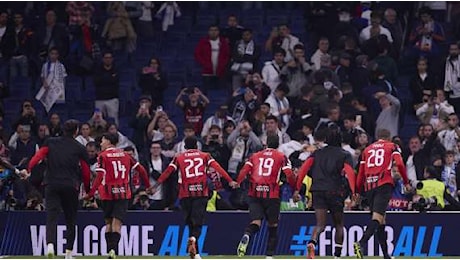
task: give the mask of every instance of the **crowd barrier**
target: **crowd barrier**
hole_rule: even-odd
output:
[[[434,257],[459,255],[460,249],[456,241],[460,226],[460,213],[419,213],[389,212],[387,218],[388,245],[394,256]],[[123,227],[119,250],[119,255],[134,256],[164,255],[179,256],[186,256],[186,243],[189,233],[188,228],[184,226],[181,212],[165,212],[136,211],[128,213]],[[0,212],[0,255],[44,255],[46,246],[46,233],[45,222],[46,214],[42,212]],[[236,247],[249,220],[248,212],[216,212],[207,214],[206,223],[198,240],[201,255],[236,255]],[[309,239],[315,223],[315,216],[310,212],[289,212],[281,213],[278,234],[279,240],[276,255],[305,255],[306,243]],[[102,212],[82,211],[78,213],[77,228],[77,236],[74,246],[74,253],[78,255],[93,256],[107,253],[105,241]],[[345,237],[342,255],[353,255],[353,243],[361,237],[370,217],[369,213],[361,212],[345,213]],[[317,254],[322,256],[331,255],[334,247],[333,235],[335,231],[329,223],[318,242]],[[268,231],[265,225],[251,242],[248,253],[252,255],[264,255]],[[57,254],[63,255],[65,250],[65,226],[61,220],[57,230]],[[377,242],[371,239],[368,245],[368,255],[381,255]]]

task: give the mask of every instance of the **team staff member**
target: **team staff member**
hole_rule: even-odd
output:
[[[232,188],[236,188],[237,184],[219,164],[208,154],[197,149],[197,141],[195,137],[186,137],[184,143],[185,151],[176,155],[166,169],[160,176],[152,190],[171,176],[172,173],[178,171],[179,196],[181,207],[185,215],[185,223],[189,226],[190,234],[188,241],[187,250],[191,259],[200,259],[199,251],[196,245],[196,239],[198,239],[201,233],[201,229],[204,221],[208,199],[208,185],[207,180],[208,168],[211,167],[227,181]]]
[[[146,171],[142,165],[135,161],[133,157],[122,149],[116,148],[118,141],[118,135],[114,134],[104,134],[101,141],[101,147],[102,151],[99,156],[96,168],[97,176],[90,191],[84,199],[92,199],[97,188],[101,199],[106,227],[105,236],[109,255],[109,259],[114,259],[118,253],[118,246],[121,235],[121,228],[123,219],[126,214],[132,194],[131,187],[131,174],[132,170],[136,170],[148,190],[150,187],[150,182]]]
[[[331,128],[318,131],[326,131],[326,140],[327,146],[315,151],[304,163],[299,170],[299,175],[297,181],[297,186],[293,196],[295,201],[299,200],[299,191],[307,174],[312,178],[311,188],[313,207],[315,209],[316,223],[311,239],[307,244],[307,259],[313,259],[315,255],[315,250],[320,233],[323,232],[326,224],[328,210],[331,212],[336,232],[334,237],[335,241],[334,257],[341,257],[344,236],[343,232],[344,222],[344,201],[348,195],[350,189],[353,194],[355,190],[355,174],[352,165],[351,155],[341,148],[341,136],[338,129]]]
[[[248,190],[249,202],[249,212],[251,219],[250,224],[246,227],[245,232],[238,246],[237,253],[239,257],[243,257],[246,252],[250,237],[259,231],[262,219],[266,219],[268,223],[269,234],[266,253],[266,256],[270,258],[274,255],[277,244],[277,231],[279,219],[280,207],[280,196],[279,192],[280,188],[279,184],[281,170],[286,175],[291,186],[295,186],[295,177],[292,171],[290,162],[283,153],[276,150],[279,145],[279,136],[270,134],[267,138],[267,148],[252,155],[243,166],[237,179],[239,185],[249,174],[249,181],[250,185]]]
[[[385,259],[391,258],[388,252],[387,242],[386,244],[387,236],[385,230],[385,217],[386,209],[391,198],[394,183],[391,171],[394,162],[403,180],[406,190],[410,190],[411,186],[408,180],[404,163],[398,145],[391,142],[391,134],[389,130],[380,128],[377,132],[377,141],[367,147],[362,153],[362,158],[360,164],[356,185],[357,193],[359,193],[363,187],[369,202],[372,219],[367,228],[363,236],[359,242],[354,243],[355,255],[359,258],[364,258],[362,248],[374,234],[375,232],[379,243],[382,249]],[[358,198],[356,194],[355,200]]]
[[[55,252],[57,221],[61,208],[64,213],[67,227],[66,236],[66,258],[72,258],[72,253],[75,237],[75,227],[77,211],[79,203],[78,196],[82,180],[86,191],[89,192],[90,178],[90,170],[88,162],[88,156],[85,147],[78,143],[75,139],[78,133],[79,122],[75,120],[69,120],[64,123],[63,129],[65,134],[61,137],[51,137],[47,139],[42,147],[31,159],[29,163],[28,172],[30,173],[35,166],[42,160],[47,159],[46,173],[44,177],[45,189],[45,198],[47,214],[46,226],[47,254],[49,258],[54,257]]]

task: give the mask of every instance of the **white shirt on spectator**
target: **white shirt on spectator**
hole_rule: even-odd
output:
[[[289,35],[283,39],[281,46],[281,48],[285,50],[286,51],[285,62],[288,62],[295,58],[292,55],[294,50],[293,50],[295,45],[300,44],[302,44],[297,37],[296,37],[292,35]]]
[[[161,174],[162,170],[162,161],[161,157],[158,157],[158,159],[151,159],[151,165],[153,169],[149,169],[151,170],[154,170],[160,172]],[[162,185],[160,184],[153,194],[149,195],[149,199],[154,200],[163,200]],[[155,185],[157,182],[151,176],[150,179],[149,177],[151,185]]]
[[[146,21],[151,22],[152,20],[152,10],[154,6],[154,3],[151,1],[143,1],[142,4],[142,14],[140,18],[138,19],[141,21]]]
[[[281,82],[281,80],[279,76],[281,71],[281,67],[274,61],[268,61],[270,62],[265,62],[265,64],[262,70],[261,75],[264,80],[264,81],[270,88],[273,93],[276,88]]]
[[[327,53],[323,53],[320,49],[317,49],[315,53],[312,55],[311,59],[311,63],[315,64],[314,65],[315,70],[319,70],[321,67],[321,58],[326,55],[328,55]]]
[[[457,149],[456,140],[459,138],[455,130],[456,129],[447,129],[443,130],[438,133],[438,137],[441,143],[447,151],[451,150],[452,151],[458,151]]]
[[[95,140],[95,139],[89,136],[88,139],[85,138],[81,135],[80,135],[75,138],[78,142],[84,146],[86,146],[88,142],[94,142]]]
[[[371,37],[371,27],[369,24],[369,26],[363,29],[360,34],[360,42],[362,43],[370,39]],[[384,27],[380,25],[380,35],[386,35],[389,42],[392,43],[393,41],[393,39],[389,30]]]
[[[210,40],[212,54],[211,55],[211,59],[213,67],[213,73],[215,76],[217,69],[218,64],[218,60],[220,45],[220,41],[218,37],[216,40]]]
[[[406,162],[406,166],[407,176],[412,186],[415,188],[415,187],[417,183],[417,177],[416,170],[415,166],[413,162],[413,155],[410,155],[407,160]]]

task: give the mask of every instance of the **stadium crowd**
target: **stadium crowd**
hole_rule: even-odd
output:
[[[94,113],[86,115],[90,119],[82,123],[76,140],[86,147],[93,171],[97,160],[101,135],[106,132],[118,134],[120,147],[131,153],[147,168],[152,184],[158,179],[176,153],[184,151],[184,137],[197,136],[199,149],[210,153],[235,180],[247,157],[266,146],[267,135],[279,135],[280,150],[290,159],[295,170],[316,150],[324,147],[325,128],[340,127],[342,135],[342,148],[351,154],[355,168],[359,166],[361,151],[374,140],[378,129],[387,128],[401,149],[410,181],[415,190],[418,182],[429,178],[442,182],[454,199],[458,200],[460,171],[460,132],[458,116],[460,112],[460,62],[459,58],[460,4],[445,2],[335,2],[257,3],[183,2],[0,2],[0,96],[3,102],[14,97],[14,82],[26,77],[31,79],[33,89],[40,85],[39,103],[29,99],[23,100],[18,118],[6,118],[5,107],[1,107],[0,157],[21,169],[27,168],[28,161],[47,138],[62,135],[60,114],[51,107],[65,106],[66,76],[76,76],[91,80],[94,87]],[[239,22],[239,14],[228,12],[225,22],[210,21],[192,53],[201,74],[201,85],[171,86],[172,79],[156,56],[149,59],[146,66],[138,68],[137,82],[132,82],[140,91],[140,96],[127,111],[133,117],[129,124],[132,135],[128,136],[120,130],[120,81],[123,76],[119,66],[134,66],[133,56],[138,45],[148,42],[161,44],[185,12],[195,14],[223,9],[232,4],[241,7],[242,12],[263,13],[268,8],[276,15],[264,17],[275,20],[278,7],[285,11],[302,10],[301,32],[292,30],[289,21],[281,21],[270,31],[258,32]],[[46,161],[35,168],[29,181],[21,180],[3,168],[0,181],[0,210],[43,210],[43,178]],[[136,193],[130,209],[143,210],[177,210],[177,179],[170,178],[153,194],[147,194],[135,171],[132,178]],[[220,184],[220,176],[211,169],[210,182],[214,184],[207,211],[239,209],[247,210],[247,183],[235,190]],[[398,172],[394,169],[395,188],[388,210],[414,210],[418,195],[405,193]],[[305,177],[304,201],[295,202],[291,199],[293,191],[286,182],[282,183],[282,210],[310,210],[312,205],[308,189],[312,179]],[[178,89],[175,104],[183,113],[181,117],[172,117],[165,96],[170,88]],[[408,118],[419,121],[418,129],[401,137]],[[361,210],[367,207],[365,200],[358,204],[346,200],[345,210]],[[223,104],[213,104],[216,91],[230,98]],[[90,210],[99,208],[97,200],[89,202],[82,201],[81,207]],[[457,210],[453,206],[438,199],[436,209]],[[205,110],[212,105],[217,108],[210,117],[205,117]],[[402,85],[400,78],[409,76],[411,80]],[[426,172],[426,166],[433,166],[436,171]],[[50,90],[57,91],[58,95],[52,95]],[[297,33],[308,36],[298,38]]]

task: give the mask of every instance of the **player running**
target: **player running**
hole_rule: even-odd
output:
[[[240,258],[245,255],[251,236],[258,232],[260,228],[262,219],[267,219],[269,234],[266,253],[267,258],[272,258],[275,252],[277,244],[277,231],[280,209],[280,196],[279,192],[280,188],[279,184],[281,171],[286,175],[291,186],[294,187],[295,183],[295,177],[292,171],[290,162],[285,155],[277,150],[279,143],[279,137],[271,135],[267,137],[267,146],[268,148],[253,154],[243,166],[237,179],[239,185],[249,174],[249,181],[250,185],[248,190],[249,202],[249,211],[251,222],[246,228],[237,249],[237,254]]]
[[[384,259],[391,259],[386,242],[387,238],[385,230],[385,217],[386,209],[391,198],[394,185],[391,170],[394,162],[403,180],[406,190],[412,190],[406,174],[406,169],[398,146],[391,142],[391,133],[386,129],[379,129],[377,133],[378,140],[366,148],[362,153],[356,187],[358,194],[363,186],[370,206],[370,210],[372,215],[372,219],[368,225],[366,230],[360,241],[354,243],[354,250],[357,258],[364,258],[362,248],[375,233],[384,255]],[[356,194],[355,200],[359,197]]]
[[[109,256],[109,259],[115,259],[118,253],[118,245],[121,235],[121,228],[124,217],[126,214],[132,194],[131,187],[131,178],[130,174],[132,169],[138,171],[143,182],[146,186],[146,188],[150,188],[150,182],[146,171],[142,165],[135,161],[131,155],[116,147],[118,140],[118,135],[110,134],[104,134],[102,138],[101,145],[102,151],[99,156],[96,170],[97,176],[93,183],[91,190],[84,199],[89,200],[93,197],[96,190],[98,190],[102,203],[103,212],[106,225],[105,237]]]
[[[334,237],[335,243],[334,256],[338,259],[341,255],[344,236],[343,230],[344,224],[344,202],[349,194],[349,188],[354,194],[356,177],[353,169],[351,155],[341,148],[341,136],[338,129],[329,129],[319,131],[327,131],[326,140],[327,146],[316,151],[306,160],[300,169],[297,181],[297,186],[293,197],[296,202],[299,198],[299,192],[306,174],[312,178],[312,184],[310,189],[312,196],[313,208],[315,209],[316,225],[314,229],[310,240],[307,244],[307,259],[313,259],[315,255],[315,250],[319,235],[324,231],[327,219],[328,209],[331,213],[336,232]]]
[[[187,250],[191,259],[200,259],[199,250],[195,242],[199,238],[204,220],[208,198],[208,183],[207,176],[209,167],[214,168],[223,178],[227,180],[232,188],[236,188],[237,184],[217,162],[207,153],[197,150],[197,141],[195,137],[187,137],[184,141],[186,151],[176,155],[169,165],[162,174],[153,188],[154,189],[160,184],[164,182],[174,172],[178,171],[179,196],[181,207],[185,215],[185,221],[188,226],[190,231],[190,235],[187,246]]]

